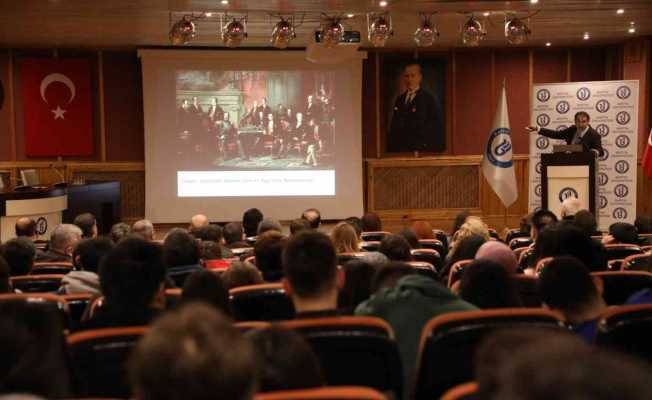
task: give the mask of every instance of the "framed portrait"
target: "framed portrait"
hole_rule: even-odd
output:
[[[447,86],[446,77],[448,60],[444,57],[415,58],[412,53],[383,55],[380,80],[382,98],[382,125],[384,129],[385,153],[436,153],[445,152],[447,148],[446,137],[446,100]]]

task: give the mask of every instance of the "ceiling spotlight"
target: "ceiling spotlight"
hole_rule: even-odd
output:
[[[204,13],[205,17],[212,17],[213,13],[211,12],[206,12]]]
[[[463,45],[468,46],[478,46],[484,38],[486,34],[480,21],[476,20],[472,15],[468,21],[462,26],[461,38]]]
[[[530,3],[533,4],[537,4],[538,2],[538,0],[530,0]]]
[[[628,30],[628,32],[632,34],[636,32],[636,31],[635,27],[630,27]]]
[[[484,12],[483,15],[484,17],[488,17],[492,14],[489,12]]]
[[[333,47],[337,46],[342,39],[344,30],[344,28],[340,22],[340,19],[336,17],[327,17],[322,23],[321,30],[319,34],[320,40],[326,47]]]
[[[546,42],[545,46],[548,47],[550,47],[552,45],[551,42]]]
[[[221,0],[221,4],[223,5],[227,5],[229,4],[228,0]]]
[[[355,15],[356,14],[350,13],[348,15],[347,13],[347,18],[353,18]]]
[[[247,36],[246,27],[246,17],[241,20],[234,19],[223,27],[222,32],[222,40],[225,46],[233,48],[239,46],[242,42]]]
[[[388,2],[384,0],[382,0],[379,2],[379,6],[384,7],[386,7],[388,4]]]
[[[281,49],[287,48],[290,43],[292,39],[296,38],[295,30],[293,25],[290,21],[285,19],[281,16],[281,20],[274,26],[271,37],[270,41],[273,47]]]
[[[515,45],[519,45],[524,43],[527,39],[531,32],[527,25],[520,19],[516,17],[512,17],[505,25],[505,36],[509,44]]]
[[[617,10],[616,13],[620,15],[620,14],[624,14],[625,10],[621,8]]]
[[[421,24],[417,29],[414,34],[414,39],[418,47],[425,47],[432,46],[440,34],[436,28],[431,22],[432,15],[428,15],[420,13],[421,20]]]
[[[588,32],[585,32],[583,35],[583,39],[586,40],[590,39],[590,36]]]
[[[169,33],[169,37],[170,41],[173,45],[184,45],[189,43],[195,36],[196,32],[195,25],[188,16],[184,16],[182,19],[174,23]]]
[[[391,16],[388,17],[388,14],[377,15],[371,14],[367,14],[368,30],[368,38],[374,47],[384,47],[388,39],[393,36],[393,32],[391,20]]]

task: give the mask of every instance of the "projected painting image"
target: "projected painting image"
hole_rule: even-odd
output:
[[[337,110],[333,102],[335,77],[333,73],[321,71],[178,71],[176,77],[176,156],[181,165],[197,170],[293,170],[334,169],[334,150],[337,137]]]

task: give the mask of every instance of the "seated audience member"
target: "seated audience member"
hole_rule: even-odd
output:
[[[104,296],[104,302],[102,306],[96,309],[92,318],[84,324],[84,329],[90,329],[112,327],[147,325],[158,315],[165,306],[164,283],[166,273],[163,255],[163,248],[159,245],[139,238],[131,237],[123,240],[119,243],[101,260],[99,268],[100,285]]]
[[[411,249],[407,240],[401,236],[392,234],[386,236],[381,240],[380,245],[379,252],[385,255],[391,261],[412,261]]]
[[[60,315],[51,308],[44,308],[41,304],[30,302],[1,302],[0,307],[0,369],[0,399],[36,399],[32,395],[45,399],[72,398],[69,372],[66,360],[64,329]]]
[[[149,220],[144,219],[137,221],[133,224],[132,228],[132,232],[141,236],[145,240],[149,241],[153,241],[155,236],[155,232],[153,224]]]
[[[303,231],[311,229],[310,222],[304,219],[294,219],[290,224],[290,235],[293,236]]]
[[[403,262],[389,262],[377,269],[373,277],[371,284],[371,294],[375,294],[378,290],[386,288],[393,288],[396,284],[398,280],[407,275],[416,274],[417,272],[415,268],[410,265]]]
[[[407,241],[410,246],[411,249],[418,249],[421,247],[418,240],[419,240],[415,232],[410,228],[405,228],[396,233],[398,234],[397,235],[402,237]]]
[[[276,231],[268,231],[259,236],[254,247],[254,251],[256,266],[262,273],[263,278],[267,282],[279,282],[283,276],[282,257],[283,250],[288,240],[280,233]]]
[[[306,220],[310,223],[311,229],[318,229],[321,223],[321,215],[319,211],[315,208],[309,208],[302,212],[301,218]]]
[[[537,285],[543,303],[548,307],[562,313],[566,321],[575,332],[589,342],[594,341],[600,316],[606,309],[606,305],[602,297],[603,284],[601,279],[591,277],[589,269],[580,261],[574,257],[560,256],[549,262],[541,272]]]
[[[339,309],[347,310],[346,314],[352,314],[356,306],[363,301],[367,300],[371,294],[371,287],[372,281],[376,272],[376,268],[373,264],[360,260],[353,259],[349,261],[342,266],[345,276],[345,281],[344,285],[340,291],[338,297],[338,305]]]
[[[459,292],[459,296],[464,300],[482,309],[520,307],[521,304],[515,284],[511,278],[509,273],[504,266],[488,259],[482,258],[475,260],[465,268],[460,279]]]
[[[188,230],[191,231],[204,227],[209,225],[209,220],[207,216],[203,214],[195,214],[191,219],[191,221]]]
[[[246,237],[255,237],[258,233],[258,227],[260,223],[263,219],[263,214],[259,209],[255,208],[250,208],[243,213],[242,226]]]
[[[11,276],[29,275],[33,267],[36,251],[33,242],[24,237],[19,237],[10,240],[0,246],[0,254],[10,266]]]
[[[475,254],[475,259],[485,259],[496,263],[502,266],[508,274],[513,274],[517,272],[518,263],[513,251],[508,246],[501,242],[495,241],[489,241],[482,244]]]
[[[313,388],[322,386],[326,384],[320,363],[309,344],[302,335],[295,331],[275,326],[249,331],[245,336],[253,343],[258,381],[258,392],[267,392]]]
[[[582,230],[590,236],[601,236],[601,232],[597,230],[597,222],[595,218],[591,212],[587,210],[579,210],[574,216],[573,220],[573,224]]]
[[[83,239],[77,246],[73,254],[73,260],[76,270],[70,272],[63,277],[60,291],[66,294],[77,293],[91,293],[99,296],[101,292],[99,277],[97,273],[101,260],[115,246],[111,240],[104,238],[96,238],[94,239]]]
[[[609,234],[603,238],[603,244],[628,244],[639,245],[638,232],[635,226],[631,224],[622,222],[618,222],[610,225],[609,228]]]
[[[223,232],[222,228],[218,225],[212,224],[208,225],[190,232],[191,235],[203,243],[213,243],[216,245],[211,247],[210,245],[211,249],[215,248],[219,249],[220,258],[229,258],[233,257],[233,253],[230,249],[223,245],[224,241],[223,236]]]
[[[171,278],[178,287],[182,287],[188,275],[197,270],[201,270],[200,259],[200,252],[199,243],[187,232],[183,229],[179,228],[174,228],[168,232],[163,243],[164,259],[168,277]]]
[[[15,226],[15,231],[16,237],[25,237],[33,241],[38,240],[38,235],[36,227],[36,221],[31,218],[27,217],[21,217],[16,220]]]
[[[76,216],[73,222],[73,224],[80,228],[82,232],[82,239],[91,238],[97,237],[98,233],[97,223],[96,218],[93,214],[89,213],[83,213]]]
[[[561,204],[560,213],[562,220],[567,220],[572,221],[576,213],[581,210],[583,206],[581,202],[578,198],[574,197],[569,197],[564,200]]]
[[[229,290],[237,287],[261,284],[264,282],[261,272],[253,265],[247,262],[234,261],[230,265],[222,274],[221,277],[226,289]]]
[[[252,246],[244,240],[244,234],[241,223],[236,222],[232,222],[225,225],[223,229],[223,237],[225,242],[225,246],[230,249],[243,248]]]
[[[182,292],[182,303],[197,302],[202,302],[220,311],[225,315],[230,315],[228,290],[227,290],[221,277],[217,273],[206,270],[198,270],[189,275],[184,284]]]
[[[636,217],[634,224],[639,234],[652,234],[652,216],[642,215]],[[639,245],[648,245],[652,244],[652,238],[639,238]]]
[[[231,323],[227,318],[207,306],[200,304],[189,304],[177,308],[155,322],[149,332],[139,341],[129,361],[129,373],[134,398],[140,399],[175,400],[191,399],[196,400],[211,400],[217,398],[227,400],[240,400],[253,398],[256,385],[255,373],[256,369],[253,347]]]
[[[354,229],[358,238],[359,241],[361,236],[362,230],[362,220],[358,217],[353,216],[355,217],[349,217],[344,220],[344,222],[346,222],[350,224]]]
[[[532,262],[529,273],[533,272],[537,262],[542,259],[548,257],[555,257],[565,255],[573,256],[580,260],[590,271],[603,271],[608,268],[606,254],[600,250],[602,248],[594,242],[586,233],[572,224],[564,223],[555,224],[547,226],[539,235],[535,244],[531,258]]]
[[[370,299],[360,304],[355,311],[356,315],[381,317],[391,325],[395,333],[395,337],[403,364],[405,380],[407,387],[409,382],[413,382],[421,332],[426,323],[431,319],[446,312],[473,310],[477,308],[458,297],[447,288],[429,277],[418,274],[410,274],[399,279],[393,287],[378,290]]]
[[[8,293],[12,292],[12,289],[10,281],[10,269],[9,265],[4,258],[0,254],[0,294],[4,293]]]
[[[337,267],[337,256],[331,240],[324,234],[314,231],[308,231],[300,234],[290,239],[283,253],[283,259],[284,277],[282,281],[286,294],[290,296],[294,305],[297,318],[308,318],[338,315],[337,308],[338,292],[344,285],[344,272]]]
[[[423,220],[419,220],[414,222],[411,227],[411,229],[415,234],[418,240],[427,239],[436,239],[432,226],[429,222]]]
[[[531,224],[531,230],[530,230],[532,241],[536,242],[538,236],[545,227],[559,221],[555,214],[548,210],[539,210],[534,213],[532,217]]]
[[[222,247],[218,244],[212,241],[199,241],[200,253],[200,263],[205,269],[206,265],[206,261],[215,260],[219,260],[223,258],[222,251]]]
[[[376,213],[372,212],[368,212],[363,215],[361,222],[361,226],[362,232],[375,232],[382,231],[382,225],[380,217]]]
[[[123,222],[120,222],[115,224],[111,227],[110,234],[111,239],[114,244],[118,242],[132,233],[132,228],[127,224]]]
[[[488,240],[484,237],[476,234],[472,234],[457,241],[456,245],[450,251],[445,261],[444,266],[439,274],[440,281],[444,282],[448,282],[450,270],[455,263],[462,260],[474,259],[478,249]]]
[[[270,218],[266,218],[261,221],[258,227],[257,235],[261,235],[269,231],[275,231],[279,233],[282,233],[282,227],[280,223],[276,220]]]
[[[340,222],[331,230],[330,236],[337,254],[346,253],[359,252],[360,250],[358,237],[353,226],[346,222]]]
[[[466,221],[469,216],[471,216],[471,214],[469,210],[464,210],[459,213],[456,216],[454,220],[452,228],[450,234],[450,238],[452,239],[456,233]]]
[[[82,232],[80,228],[72,224],[60,224],[55,228],[51,234],[49,247],[47,252],[37,256],[35,260],[37,262],[68,262],[72,263],[72,254],[77,243],[81,240]]]

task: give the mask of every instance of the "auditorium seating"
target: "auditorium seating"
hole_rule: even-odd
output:
[[[515,250],[519,248],[527,247],[531,245],[533,242],[531,238],[527,237],[517,237],[512,239],[508,242],[509,244],[510,249]]]
[[[271,284],[264,284],[244,286],[234,288],[229,291],[229,297],[230,305],[233,316],[236,321],[266,321],[290,319],[294,317],[294,307],[292,301],[286,294],[280,283],[273,283]]]
[[[63,297],[48,293],[10,293],[6,294],[0,294],[0,305],[14,303],[25,303],[30,305],[30,307],[37,307],[42,309],[47,313],[52,313],[53,315],[57,315],[64,329],[71,329],[73,326],[71,319],[68,305]]]
[[[362,241],[382,241],[383,238],[391,234],[390,232],[382,231],[373,231],[371,232],[362,232],[360,236]]]
[[[147,332],[148,327],[125,327],[90,330],[72,334],[67,338],[76,397],[117,398],[129,398],[131,394],[126,374],[126,363],[139,338]]]
[[[385,400],[388,398],[376,390],[367,387],[351,386],[331,386],[318,388],[259,393],[255,395],[254,400]]]
[[[431,249],[436,251],[441,255],[439,256],[444,257],[446,253],[447,255],[447,250],[442,241],[441,241],[437,239],[421,239],[420,238],[419,243],[422,249]]]
[[[652,304],[646,304],[642,305],[632,305],[609,308],[601,319],[596,340],[597,344],[603,346],[613,349],[642,357],[652,363],[652,323]]]
[[[438,274],[436,268],[430,263],[423,261],[410,261],[406,263],[408,264],[416,269],[417,273],[422,275],[427,276],[433,279],[438,280]]]
[[[56,292],[61,285],[61,281],[65,275],[57,274],[47,274],[45,275],[35,275],[17,276],[9,278],[14,289],[17,289],[24,293],[33,293]]]
[[[348,252],[346,253],[341,253],[337,254],[337,258],[338,262],[339,265],[343,265],[350,261],[354,260],[358,260],[363,258],[367,256],[364,252]]]
[[[380,241],[363,241],[359,243],[359,245],[360,249],[364,251],[370,252],[371,251],[378,251],[380,248]]]
[[[643,271],[604,271],[600,272],[595,272],[591,273],[592,276],[601,278],[604,285],[603,297],[607,305],[622,305],[634,293],[644,288],[652,287],[652,273]]]
[[[522,232],[519,228],[512,228],[514,229],[509,229],[507,234],[505,238],[505,242],[510,244],[512,240],[516,238],[529,238],[531,234]]]
[[[412,259],[415,261],[421,261],[426,262],[430,264],[435,268],[436,272],[440,271],[443,266],[443,261],[438,251],[430,249],[412,249],[411,251]]]
[[[472,259],[465,259],[456,262],[452,265],[449,272],[448,283],[449,288],[453,286],[461,277],[465,267],[473,261]]]
[[[397,347],[391,327],[382,319],[371,317],[334,317],[330,318],[302,319],[282,322],[281,326],[298,331],[308,340],[321,363],[328,385],[352,385],[372,387],[382,392],[392,391],[396,397],[401,397],[403,385],[402,367]]]
[[[235,248],[231,249],[232,252],[234,256],[239,258],[242,262],[243,261],[248,257],[252,255],[254,255],[254,251],[253,247],[243,247],[241,248]]]
[[[651,272],[649,263],[650,261],[650,254],[637,254],[626,257],[622,262],[620,269],[626,271],[644,271]]]
[[[259,321],[243,321],[241,322],[235,322],[234,325],[236,327],[242,332],[247,332],[253,330],[265,329],[272,326],[271,322]]]
[[[605,247],[608,261],[609,260],[623,259],[629,256],[637,254],[642,254],[643,252],[639,245],[625,244],[606,244]]]
[[[74,269],[73,264],[66,262],[35,262],[32,269],[30,273],[32,275],[57,274],[65,275]]]
[[[478,389],[477,383],[473,382],[469,382],[456,386],[445,392],[441,399],[442,400],[470,400],[475,399]]]
[[[430,320],[422,330],[415,391],[415,400],[436,399],[453,386],[472,380],[473,360],[476,348],[483,338],[496,329],[523,327],[566,330],[562,326],[562,321],[556,313],[540,308],[493,309],[491,310],[455,312],[444,314]]]
[[[546,264],[553,260],[554,257],[547,257],[540,259],[537,263],[535,269],[535,273],[537,276],[541,274],[542,270],[545,268]]]
[[[67,294],[59,296],[64,299],[68,305],[69,312],[71,321],[73,325],[73,330],[77,328],[81,322],[85,311],[86,310],[94,295],[89,293],[77,293],[73,294]]]

